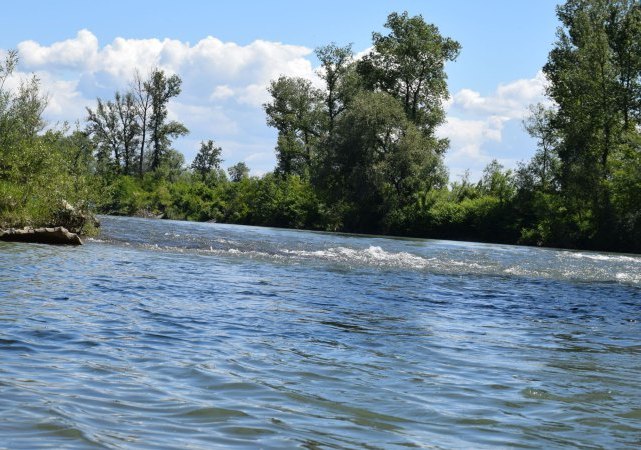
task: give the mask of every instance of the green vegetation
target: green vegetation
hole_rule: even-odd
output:
[[[5,83],[16,67],[18,57],[16,52],[9,52],[4,61],[0,62],[0,228],[19,227],[30,225],[64,225],[74,231],[83,231],[84,221],[75,223],[66,207],[66,202],[73,204],[80,213],[95,205],[97,192],[95,180],[91,176],[93,165],[93,147],[82,131],[71,131],[68,126],[43,132],[45,125],[41,116],[47,104],[46,97],[40,93],[38,79],[34,77],[22,81],[16,90],[5,89]]]
[[[449,144],[434,133],[445,118],[443,103],[448,97],[445,64],[456,59],[461,47],[420,16],[392,13],[386,21],[387,34],[374,33],[371,53],[355,61],[351,47],[331,43],[316,50],[323,87],[317,88],[303,78],[279,77],[268,88],[271,98],[264,106],[268,125],[277,130],[275,170],[261,177],[251,177],[244,161],[230,167],[227,174],[222,168],[221,149],[212,139],[203,143],[190,167],[185,167],[183,156],[172,148],[172,140],[188,132],[184,125],[167,119],[167,103],[181,92],[181,78],[154,68],[146,77],[135,74],[128,92],[115,93],[113,100],[98,100],[95,110],[89,109],[85,129],[71,132],[68,127],[43,133],[41,114],[47,101],[39,94],[37,79],[25,81],[16,92],[2,91],[3,82],[14,68],[18,56],[11,52],[0,70],[0,225],[53,222],[63,199],[83,208],[91,206],[104,213],[316,229],[641,252],[641,4],[636,0],[568,0],[556,9],[561,23],[556,42],[543,69],[549,81],[547,105],[533,105],[523,128],[539,142],[535,156],[512,172],[495,161],[487,166],[480,181],[473,183],[467,177],[450,183],[442,158]]]

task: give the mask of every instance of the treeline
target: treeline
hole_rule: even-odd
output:
[[[547,94],[553,105],[548,108],[537,106],[526,123],[527,130],[539,141],[539,148],[531,162],[519,169],[516,206],[522,225],[521,239],[527,243],[641,252],[641,3],[637,0],[570,0],[556,9],[561,25],[556,42],[543,69],[548,81]]]
[[[427,24],[422,17],[392,13],[385,24],[390,33],[373,35],[373,51],[357,62],[350,46],[328,45],[315,50],[321,64],[319,74],[325,85],[317,89],[307,79],[283,77],[273,81],[268,89],[272,99],[264,106],[268,124],[278,130],[276,150],[278,164],[274,171],[261,178],[248,178],[246,166],[240,163],[230,168],[229,177],[220,168],[220,149],[205,141],[189,170],[180,170],[181,162],[168,147],[161,151],[158,165],[142,163],[146,153],[153,155],[154,146],[148,144],[145,152],[142,97],[168,99],[172,96],[156,94],[150,81],[134,81],[132,93],[117,94],[111,102],[98,101],[97,111],[89,110],[87,134],[96,147],[103,179],[112,179],[105,188],[108,198],[100,207],[105,212],[126,214],[141,213],[166,217],[333,230],[384,233],[400,231],[406,213],[415,206],[418,194],[447,188],[447,173],[441,158],[449,143],[435,136],[435,130],[444,120],[443,102],[448,96],[444,65],[457,57],[461,47],[456,41],[442,36],[434,25]],[[127,155],[140,160],[142,169],[133,174]],[[140,147],[140,157],[130,149]],[[149,117],[157,116],[152,106]],[[166,126],[158,121],[161,131]]]
[[[1,117],[16,117],[30,130],[13,132],[14,142],[6,145],[4,122],[0,122],[0,188],[0,215],[8,218],[23,199],[32,197],[42,211],[64,197],[106,213],[275,226],[552,246],[641,252],[641,3],[637,0],[569,0],[556,9],[561,26],[544,70],[548,80],[546,105],[533,105],[523,127],[539,142],[534,158],[509,171],[495,161],[486,167],[480,181],[472,182],[467,177],[451,183],[442,160],[449,143],[434,133],[445,118],[443,103],[448,97],[445,65],[457,58],[461,46],[420,17],[394,13],[388,16],[385,34],[373,32],[371,52],[356,61],[351,47],[332,43],[316,50],[322,87],[301,78],[281,77],[269,86],[270,99],[264,106],[268,125],[277,129],[276,170],[261,177],[252,177],[243,161],[223,171],[220,148],[212,140],[203,142],[191,166],[185,167],[183,156],[172,148],[172,140],[188,132],[184,125],[167,119],[167,102],[180,94],[181,78],[154,68],[147,76],[135,75],[128,90],[107,101],[99,99],[95,109],[88,109],[85,129],[41,133],[44,99],[37,94],[37,81],[26,82],[16,93],[2,93],[0,108]],[[31,177],[30,158],[34,148],[44,148],[57,164],[61,184],[77,190],[22,191],[22,182],[37,185],[38,176]],[[15,54],[0,72],[5,78],[15,64]],[[29,99],[40,99],[29,110]],[[39,184],[52,186],[44,177]]]

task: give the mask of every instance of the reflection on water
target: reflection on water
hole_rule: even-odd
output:
[[[243,227],[106,217],[102,236],[77,249],[0,242],[0,448],[364,448],[424,448],[545,447],[629,448],[641,445],[641,324],[641,257],[451,242],[374,238]]]

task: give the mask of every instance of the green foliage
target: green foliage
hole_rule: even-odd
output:
[[[211,173],[220,169],[222,148],[220,147],[214,147],[214,142],[210,140],[206,142],[201,142],[201,146],[191,165],[192,170],[200,176],[202,180],[206,180]]]
[[[406,13],[390,13],[384,26],[391,31],[387,35],[373,33],[373,51],[358,63],[358,70],[369,89],[385,91],[400,101],[409,119],[430,136],[436,128],[445,118],[441,102],[449,96],[444,68],[446,62],[455,60],[460,52],[460,44],[452,39],[441,36],[437,27],[432,24],[427,24],[420,15],[412,17]]]
[[[176,153],[171,147],[171,140],[188,133],[187,128],[179,122],[167,120],[167,105],[170,99],[180,94],[182,81],[177,75],[167,76],[162,70],[153,69],[147,79],[142,79],[140,74],[136,73],[130,90],[123,94],[116,92],[113,101],[105,102],[98,98],[95,110],[87,107],[87,120],[86,133],[92,138],[96,153],[98,174],[107,178],[117,174],[131,175],[137,172],[141,178],[146,170],[156,171],[164,164],[175,165]]]
[[[310,81],[300,78],[281,77],[276,80],[272,81],[268,90],[273,100],[265,104],[264,108],[267,115],[267,124],[278,130],[278,137],[276,149],[278,164],[276,168],[277,173],[285,175],[296,174],[302,177],[309,177],[309,170],[313,160],[316,156],[318,140],[322,132],[324,118],[322,110],[322,93],[317,89],[313,88]]]
[[[95,181],[89,174],[91,160],[84,159],[86,156],[74,141],[75,136],[67,136],[61,131],[49,131],[44,135],[28,140],[13,142],[11,146],[3,148],[3,165],[5,169],[0,176],[0,228],[10,226],[16,227],[25,225],[42,226],[56,225],[56,215],[64,206],[66,201],[81,211],[89,210],[94,203]]]
[[[483,175],[478,186],[481,193],[487,195],[497,198],[502,203],[506,202],[512,199],[516,192],[511,170],[505,171],[503,166],[499,164],[497,160],[493,160],[483,171]]]
[[[641,251],[639,237],[638,205],[641,198],[635,186],[640,169],[638,154],[641,124],[641,7],[638,1],[568,0],[556,9],[561,25],[556,43],[543,70],[550,82],[546,92],[554,104],[554,108],[533,107],[531,116],[525,122],[526,130],[538,140],[538,151],[529,164],[521,166],[517,174],[518,197],[521,202],[519,211],[523,227],[521,241],[546,245]]]
[[[228,168],[229,175],[232,182],[239,182],[249,177],[250,172],[249,168],[245,162],[242,161]]]
[[[455,41],[441,36],[435,26],[426,24],[421,16],[411,17],[405,14],[390,14],[386,25],[390,30],[389,35],[374,34],[374,51],[361,62],[354,62],[351,46],[341,47],[333,43],[316,49],[316,54],[321,64],[318,72],[325,85],[321,90],[313,88],[308,80],[282,77],[272,82],[269,91],[273,99],[265,105],[268,124],[278,129],[276,174],[285,176],[296,175],[310,182],[323,206],[322,211],[332,224],[351,231],[385,232],[403,216],[399,211],[412,202],[416,192],[442,188],[447,182],[447,175],[442,162],[442,154],[447,146],[447,140],[437,138],[433,131],[444,119],[442,102],[448,97],[444,63],[457,57],[460,46]]]
[[[155,178],[150,175],[142,179],[125,176],[118,177],[104,189],[107,195],[100,207],[102,211],[110,214],[158,216],[170,219],[205,221],[210,220],[244,224],[302,228],[323,229],[330,221],[325,219],[321,210],[321,204],[309,182],[302,179],[298,175],[280,176],[268,174],[261,178],[244,177],[236,181],[231,182],[226,179],[214,185],[203,182],[197,177],[184,174],[175,181]]]
[[[160,166],[170,149],[171,140],[184,135],[188,133],[187,128],[181,123],[174,121],[167,121],[168,110],[167,105],[170,99],[180,94],[182,81],[178,75],[167,76],[162,70],[156,69],[152,71],[149,79],[144,84],[144,88],[150,96],[151,104],[148,127],[150,131],[151,155],[150,169],[155,170]]]
[[[353,72],[353,66],[352,61],[353,55],[351,44],[344,47],[339,47],[334,43],[317,48],[315,52],[321,64],[319,71],[320,78],[324,80],[326,89],[323,101],[326,114],[328,138],[331,140],[334,128],[339,115],[349,106],[349,102],[351,98],[356,92],[356,87],[354,82],[354,78],[348,75]]]
[[[16,91],[4,90],[4,81],[11,75],[17,64],[17,53],[11,51],[0,67],[0,228],[7,227],[67,225],[59,222],[67,204],[74,205],[79,213],[91,208],[94,202],[95,182],[90,173],[94,164],[91,150],[85,135],[78,131],[70,133],[67,127],[42,133],[45,124],[41,116],[47,102],[41,93],[38,79],[34,77],[22,82]],[[82,228],[82,223],[77,223],[78,228]]]

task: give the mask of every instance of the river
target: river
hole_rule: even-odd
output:
[[[641,445],[641,256],[444,241],[372,237],[214,224],[104,217],[101,234],[78,248],[0,242],[0,448],[210,449],[215,448],[633,448]]]

